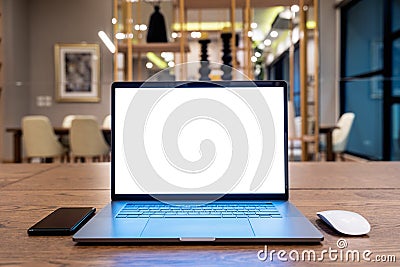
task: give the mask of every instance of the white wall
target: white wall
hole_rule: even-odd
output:
[[[29,17],[28,0],[3,0],[3,16],[4,22],[3,26],[4,62],[3,66],[4,74],[3,103],[3,116],[4,127],[3,131],[4,141],[0,152],[5,156],[1,157],[6,160],[11,159],[12,151],[12,134],[5,132],[5,128],[18,126],[22,117],[29,113],[30,82],[29,75],[29,71],[30,61],[28,47],[29,49]]]
[[[321,124],[330,124],[335,123],[337,119],[339,102],[338,93],[338,79],[337,66],[338,50],[339,52],[338,46],[337,33],[339,29],[337,29],[337,15],[334,6],[336,2],[335,0],[319,0],[320,8],[319,12],[320,16],[320,120]]]

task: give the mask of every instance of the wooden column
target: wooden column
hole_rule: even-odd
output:
[[[303,162],[308,160],[308,145],[303,138],[307,135],[308,113],[307,106],[308,108],[307,99],[307,38],[307,30],[306,26],[307,16],[307,12],[304,7],[305,7],[304,0],[299,0],[300,6],[300,26],[299,24],[300,30],[300,101],[301,119],[302,125],[301,129],[302,141],[302,154],[301,158]]]
[[[180,48],[180,63],[184,64],[182,63],[186,62],[184,61],[185,47],[184,49],[185,43],[185,33],[184,28],[185,18],[184,13],[185,15],[185,7],[184,0],[179,0],[179,12],[180,30],[181,36],[179,40]],[[181,80],[185,80],[186,77],[184,68],[181,64],[180,69]]]
[[[137,80],[141,81],[143,79],[142,76],[142,62],[141,58],[142,56],[141,52],[138,52],[137,55]],[[136,24],[140,25],[142,24],[141,19],[141,1],[138,1],[136,4]],[[138,31],[138,42],[140,45],[143,41],[143,34],[141,30]]]
[[[319,56],[319,4],[319,0],[314,0],[314,18],[315,22],[314,35],[314,64],[315,68],[314,72],[315,74],[314,83],[314,119],[315,117],[314,126],[314,151],[316,160],[319,156],[319,85],[320,81],[319,76],[320,71]]]
[[[232,64],[232,68],[235,69],[236,69],[237,65],[236,63],[237,59],[236,50],[236,35],[235,28],[236,16],[235,12],[236,8],[236,0],[231,0],[231,12],[230,16],[231,24],[231,32],[232,36],[231,41],[231,46]],[[233,70],[232,74],[235,75]]]
[[[127,64],[127,69],[126,80],[131,81],[133,80],[133,64],[132,49],[133,51],[132,42],[133,29],[132,6],[132,2],[128,1],[126,3],[126,24],[127,28],[126,29],[127,35],[128,35],[126,40],[127,42],[127,56],[126,54],[127,60],[126,59]]]
[[[294,63],[295,65],[294,58],[294,51],[295,49],[293,41],[293,27],[294,23],[293,22],[295,14],[293,12],[290,20],[290,24],[289,26],[290,30],[289,34],[290,38],[289,59],[289,79],[290,87],[289,96],[290,100],[294,105]]]
[[[252,70],[251,53],[251,37],[248,36],[248,33],[250,30],[251,17],[250,0],[246,0],[244,12],[244,50],[245,58],[244,69],[244,73],[249,77],[247,78],[252,79]]]
[[[118,25],[119,21],[118,14],[118,0],[113,0],[113,16],[116,20],[115,24],[113,24],[113,41],[115,48],[115,52],[113,56],[114,63],[113,68],[113,73],[114,81],[118,80],[118,39],[116,38],[116,34],[118,31]]]

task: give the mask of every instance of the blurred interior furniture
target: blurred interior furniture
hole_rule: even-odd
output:
[[[110,114],[106,116],[103,121],[103,125],[102,125],[104,129],[111,129],[111,116]]]
[[[26,116],[22,118],[22,131],[26,154],[29,163],[35,158],[39,158],[41,162],[53,162],[53,158],[60,157],[63,162],[66,150],[58,140],[58,139],[54,132],[53,128],[49,119],[45,116]]]
[[[71,128],[72,122],[74,119],[79,118],[92,118],[97,121],[97,120],[96,116],[92,115],[66,115],[63,120],[62,125],[63,128]]]
[[[94,116],[90,115],[75,115],[69,114],[71,115],[66,115],[63,120],[62,125],[63,128],[70,129],[72,124],[72,121],[77,118],[81,117],[85,117],[83,118],[90,116],[96,120],[98,119]],[[59,140],[68,151],[68,156],[70,153],[70,144],[69,135],[67,134],[63,135],[60,135]]]
[[[110,150],[108,145],[97,122],[93,116],[81,116],[72,120],[69,137],[70,137],[70,143],[71,155],[76,163],[79,159],[81,162],[85,162],[87,158],[91,158],[93,162],[94,161],[104,161],[109,160],[109,156]]]
[[[103,128],[103,130],[110,130],[111,132],[111,126],[112,128],[111,121],[111,113],[104,118],[102,126]],[[110,147],[111,149],[111,143],[112,141],[111,134],[106,134],[104,131],[103,133],[104,137],[107,143]]]
[[[66,128],[70,128],[71,126],[72,120],[75,119],[76,116],[80,116],[78,115],[66,115],[63,120],[62,125],[62,127]]]
[[[23,136],[21,127],[8,127],[10,128],[6,128],[6,132],[11,133],[13,136],[13,161],[11,162],[17,163],[21,163],[22,161],[22,146],[23,148],[22,140],[22,136]],[[58,136],[68,136],[69,134],[69,130],[68,128],[60,127],[54,127],[54,133]],[[106,129],[102,129],[103,134],[106,139],[107,140],[111,140],[111,129]]]
[[[346,148],[348,141],[349,136],[353,123],[355,117],[355,113],[349,112],[343,114],[339,119],[335,127],[331,127],[331,138],[328,134],[325,143],[322,139],[321,146],[322,148],[326,148],[327,154],[327,160],[331,160],[335,160],[335,154],[339,154],[341,160],[344,160],[343,154]],[[332,152],[328,159],[328,151],[331,150]],[[331,146],[331,148],[328,147]]]

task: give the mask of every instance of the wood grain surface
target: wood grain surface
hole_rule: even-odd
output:
[[[0,266],[242,266],[311,265],[318,266],[322,264],[335,265],[380,266],[396,266],[400,260],[400,212],[398,212],[400,201],[399,181],[400,177],[400,163],[323,163],[297,163],[290,166],[293,188],[290,192],[290,199],[325,236],[325,240],[319,244],[256,244],[246,245],[240,244],[218,245],[107,245],[79,245],[73,242],[70,237],[29,237],[26,232],[30,226],[58,207],[65,206],[92,206],[100,209],[110,201],[109,163],[93,164],[72,164],[68,165],[46,164],[20,164],[0,165]],[[343,237],[349,246],[342,251],[353,250],[363,251],[370,250],[373,254],[369,257],[392,255],[396,256],[397,263],[355,262],[331,261],[327,256],[323,262],[305,261],[296,262],[290,261],[284,262],[277,259],[261,261],[257,258],[258,251],[264,249],[264,245],[268,245],[268,251],[274,250],[295,251],[314,250],[318,255],[323,250],[334,249],[338,250],[337,241]],[[368,235],[359,237],[351,237],[339,235],[317,219],[316,212],[328,209],[345,209],[359,212],[370,221],[372,229]]]

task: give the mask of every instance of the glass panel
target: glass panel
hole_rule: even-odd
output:
[[[400,38],[396,39],[393,43],[393,54],[392,61],[393,59],[392,68],[392,85],[393,91],[392,91],[394,96],[400,96]]]
[[[345,112],[355,112],[355,119],[350,134],[348,144],[346,150],[357,155],[366,157],[371,159],[378,160],[382,159],[382,107],[383,103],[381,89],[382,91],[382,77],[378,77],[374,79],[367,79],[345,83]]]
[[[393,31],[395,31],[400,30],[400,15],[399,17],[400,11],[400,0],[391,0],[393,1],[392,16],[392,27]]]
[[[351,7],[345,14],[347,18],[347,25],[345,25],[347,32],[346,41],[346,56],[345,60],[346,66],[346,71],[345,76],[347,77],[382,69],[383,65],[383,35],[382,31],[383,13],[383,1],[369,0],[364,0]]]
[[[396,161],[400,160],[400,104],[397,104],[392,106],[392,137],[391,141],[392,145],[391,154],[391,160]]]

